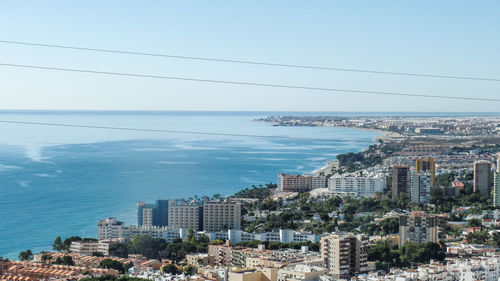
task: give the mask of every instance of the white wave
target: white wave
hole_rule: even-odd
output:
[[[152,152],[157,151],[172,151],[175,149],[169,148],[157,148],[151,147],[153,148],[134,148],[131,150],[136,151],[154,151]]]
[[[18,182],[19,186],[24,187],[28,187],[30,182],[31,181],[20,181]]]
[[[9,165],[0,164],[0,171],[13,170],[22,169],[22,168],[17,166]]]
[[[54,175],[52,175],[44,173],[36,173],[38,174],[33,174],[34,176],[43,177],[49,178],[50,177],[57,177]]]
[[[193,164],[198,164],[201,162],[187,161],[159,161],[156,163],[161,164],[190,164],[195,165]]]

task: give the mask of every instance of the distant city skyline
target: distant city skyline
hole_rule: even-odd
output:
[[[493,1],[476,2],[460,1],[420,1],[415,3],[394,1],[320,1],[316,2],[282,1],[265,2],[198,1],[183,3],[154,1],[149,4],[117,1],[89,1],[81,2],[45,1],[41,2],[6,2],[0,4],[0,24],[5,27],[0,40],[8,40],[146,52],[320,66],[477,77],[500,78],[500,37],[498,12],[500,3]],[[211,84],[77,73],[9,68],[0,66],[0,109],[111,110],[300,111],[332,111],[497,112],[500,102],[465,101],[428,98],[379,96],[366,94],[328,93],[314,91]],[[487,98],[499,98],[500,82],[393,76],[383,75],[231,64],[65,50],[28,46],[0,44],[1,63],[23,64],[210,79],[334,88]]]

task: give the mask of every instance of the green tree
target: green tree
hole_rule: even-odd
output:
[[[69,251],[70,246],[73,241],[82,241],[82,238],[78,236],[71,236],[73,237],[66,238],[63,242],[63,244],[64,250]]]
[[[183,272],[184,274],[189,276],[193,275],[197,273],[197,268],[195,266],[191,265],[188,265],[183,268]]]
[[[74,262],[71,256],[66,255],[61,258],[62,257],[58,257],[54,263],[56,264],[63,265],[68,265],[73,266],[74,264]]]
[[[64,244],[63,244],[60,236],[57,236],[57,237],[53,243],[52,247],[53,249],[54,250],[59,252],[64,250],[65,249]]]
[[[121,258],[128,258],[128,250],[127,245],[126,245],[122,243],[114,242],[109,245],[109,252],[110,256],[120,257]]]
[[[482,220],[480,219],[470,219],[469,221],[468,219],[467,226],[472,227],[481,227],[482,225]]]
[[[18,258],[20,261],[24,261],[31,260],[33,258],[33,254],[31,250],[29,248],[28,250],[20,252],[18,256]]]
[[[167,265],[162,267],[162,271],[163,273],[167,273],[171,274],[176,275],[180,273],[178,267],[173,264],[169,264]]]
[[[100,268],[113,269],[117,270],[118,271],[122,274],[125,273],[126,270],[122,263],[118,261],[111,259],[108,258],[101,261],[99,265]]]

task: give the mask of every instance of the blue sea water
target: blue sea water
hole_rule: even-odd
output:
[[[136,201],[153,201],[160,198],[175,198],[218,194],[229,195],[243,188],[276,181],[277,172],[298,173],[310,172],[323,166],[338,154],[350,151],[360,151],[369,144],[350,140],[371,141],[379,134],[375,132],[337,128],[299,127],[275,127],[251,120],[273,114],[288,115],[364,115],[368,114],[344,113],[195,112],[116,112],[0,111],[0,120],[8,120],[92,125],[243,134],[292,136],[296,137],[344,139],[349,141],[300,140],[202,135],[45,126],[0,123],[0,256],[15,258],[20,251],[30,248],[34,251],[49,250],[52,242],[56,236],[68,237],[73,235],[96,237],[98,220],[113,216],[130,224],[136,224]]]

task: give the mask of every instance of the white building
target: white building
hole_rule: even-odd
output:
[[[482,280],[487,281],[498,281],[500,278],[500,256],[496,255],[497,256],[481,257],[476,257],[469,259],[458,259],[450,261],[447,266],[448,271],[452,273],[455,278],[455,280],[466,281]]]
[[[116,218],[111,217],[104,220],[100,220],[98,223],[98,240],[109,240],[117,238],[120,236],[120,233],[124,227],[124,222],[117,221]]]
[[[109,246],[110,242],[105,240],[100,240],[102,241],[72,241],[71,245],[70,246],[70,251],[71,253],[75,253],[81,255],[92,255],[96,253],[103,254],[101,255],[108,256],[109,254]]]
[[[162,238],[169,242],[179,238],[183,239],[187,238],[188,228],[161,227],[153,226],[148,227],[144,226],[140,227],[135,225],[125,226],[123,222],[119,222],[114,218],[109,218],[98,222],[98,235],[99,239],[126,241],[130,241],[134,235],[148,235],[154,238]],[[219,239],[230,240],[234,243],[256,240],[260,241],[279,242],[285,243],[296,242],[319,242],[321,235],[311,233],[292,231],[294,230],[281,230],[277,232],[249,233],[241,230],[229,229],[230,230],[213,232],[207,231],[200,231],[196,232],[196,237],[207,236],[210,241]]]
[[[411,182],[410,193],[411,201],[416,203],[423,204],[430,204],[431,186],[431,175],[428,173],[411,173]]]
[[[333,192],[339,195],[349,195],[362,197],[375,195],[378,192],[382,192],[386,186],[386,181],[385,177],[381,176],[366,177],[364,176],[347,176],[335,175],[330,177],[328,181],[328,189]]]

